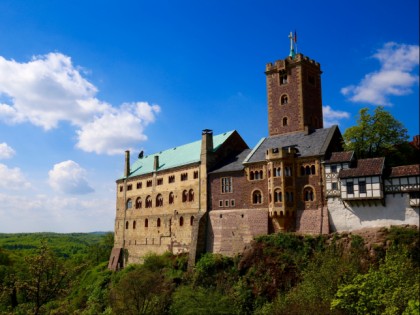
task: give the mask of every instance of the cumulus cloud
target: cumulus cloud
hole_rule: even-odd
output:
[[[17,190],[25,188],[29,188],[31,186],[30,184],[26,179],[19,168],[9,168],[9,167],[5,165],[0,163],[0,188],[6,189]]]
[[[144,127],[155,120],[155,114],[160,112],[160,107],[156,105],[150,105],[145,102],[140,102],[136,103],[126,103],[122,105],[120,109],[116,109],[96,118],[91,122],[83,126],[77,131],[78,141],[77,147],[85,151],[100,154],[105,153],[110,155],[123,153],[126,149],[130,148],[132,144],[147,140],[147,136],[144,133]]]
[[[389,100],[389,96],[398,96],[408,94],[412,92],[411,87],[419,81],[418,75],[413,71],[419,64],[419,45],[413,45],[400,44],[392,42],[387,43],[372,56],[380,62],[380,70],[366,74],[358,85],[351,85],[341,89],[342,94],[346,96],[353,102],[363,102],[378,105],[392,105]]]
[[[67,194],[85,194],[93,192],[93,188],[89,186],[86,177],[86,171],[75,162],[70,160],[69,160],[54,165],[53,169],[49,171],[49,185],[56,191]]]
[[[349,113],[344,111],[334,110],[328,105],[323,107],[324,127],[329,127],[333,125],[339,125],[339,121],[342,119],[347,119],[351,116],[350,115]]]
[[[3,142],[4,143],[0,143],[0,159],[8,159],[14,156],[15,154],[15,152],[7,143]]]
[[[133,142],[148,139],[144,134],[144,127],[155,120],[155,116],[160,110],[159,105],[150,105],[146,102],[130,103],[115,107],[108,103],[100,100],[96,96],[99,90],[83,76],[81,70],[73,65],[71,58],[60,53],[50,53],[46,55],[33,57],[31,61],[24,63],[8,60],[0,56],[0,100],[0,121],[10,124],[28,122],[47,130],[56,129],[61,121],[68,122],[76,128],[79,142],[75,145],[81,149],[90,152],[105,153],[109,154],[122,153],[119,143],[134,145],[139,145]],[[122,122],[129,121],[134,128],[128,133],[118,132],[120,142],[115,141],[115,134],[102,127],[104,122],[108,122],[111,117],[118,119]],[[140,132],[134,138],[130,132]],[[100,139],[101,145],[96,145],[95,141]]]

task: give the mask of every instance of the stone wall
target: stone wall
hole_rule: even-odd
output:
[[[335,231],[339,232],[346,231],[350,231],[365,228],[377,227],[406,224],[419,226],[419,208],[413,208],[409,206],[409,194],[387,194],[385,197],[385,206],[380,203],[373,204],[372,202],[370,204],[360,202],[359,205],[352,205],[345,202],[338,198],[328,198],[328,207],[330,218],[330,225],[331,231]]]
[[[243,251],[244,247],[252,241],[256,236],[268,234],[268,214],[266,209],[238,209],[236,210],[214,210],[209,212],[209,219],[207,235],[207,251],[225,255],[232,256]]]

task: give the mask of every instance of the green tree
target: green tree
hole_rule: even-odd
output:
[[[51,249],[43,242],[35,255],[32,255],[25,258],[25,262],[28,269],[19,280],[18,289],[22,295],[24,302],[28,302],[31,306],[34,315],[41,314],[41,308],[47,304],[47,303],[63,296],[68,292],[71,276],[69,267],[68,269],[63,260],[57,257]]]
[[[170,298],[173,288],[172,282],[159,270],[155,271],[150,270],[144,266],[140,266],[126,271],[115,286],[111,289],[110,300],[113,312],[117,314],[135,315],[146,314],[162,314],[166,313],[170,302]]]
[[[384,262],[376,269],[371,268],[368,273],[357,275],[353,280],[339,288],[331,304],[332,309],[343,310],[350,314],[401,314],[404,312],[408,315],[419,300],[420,287],[419,282],[419,269],[414,266],[411,259],[408,256],[407,249],[395,246],[387,252]]]
[[[358,158],[369,158],[388,155],[396,153],[398,147],[407,142],[408,138],[407,129],[387,111],[381,105],[374,110],[372,115],[367,107],[360,110],[356,126],[351,127],[346,130],[343,136],[345,141],[345,150],[354,150]]]

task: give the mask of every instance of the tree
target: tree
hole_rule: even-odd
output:
[[[132,270],[126,271],[117,284],[111,289],[110,299],[112,310],[117,314],[137,315],[144,314],[164,314],[168,309],[173,288],[172,282],[160,271],[153,271],[147,268],[141,266]]]
[[[373,115],[369,113],[369,108],[362,108],[359,113],[359,117],[357,121],[358,125],[348,128],[343,135],[345,142],[345,150],[353,150],[358,158],[369,158],[383,156],[388,156],[397,152],[399,146],[407,142],[408,138],[407,129],[387,111],[381,106],[375,108]]]
[[[338,290],[334,299],[331,304],[332,309],[343,310],[350,314],[403,314],[419,314],[414,312],[410,313],[419,300],[420,287],[419,282],[419,269],[415,267],[409,257],[406,249],[400,246],[396,246],[387,251],[385,260],[377,269],[371,268],[368,273],[358,275],[349,283],[342,285]]]
[[[35,255],[30,256],[24,259],[28,268],[27,272],[19,282],[18,289],[23,293],[24,299],[32,305],[33,313],[35,315],[39,314],[41,312],[41,308],[49,302],[63,296],[68,291],[70,282],[70,270],[65,265],[63,260],[57,257],[44,241]]]

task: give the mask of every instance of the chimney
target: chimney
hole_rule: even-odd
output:
[[[124,177],[126,177],[127,178],[130,174],[130,152],[131,151],[127,150],[125,152],[125,162]]]
[[[201,150],[201,154],[205,154],[213,151],[213,131],[209,129],[204,129],[202,132],[202,139]]]
[[[160,156],[156,155],[154,157],[154,171],[157,171],[159,167],[159,157]]]

